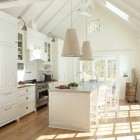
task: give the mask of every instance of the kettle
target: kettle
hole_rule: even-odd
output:
[[[52,74],[48,75],[43,73],[45,75],[44,80],[45,81],[52,81],[53,75]]]

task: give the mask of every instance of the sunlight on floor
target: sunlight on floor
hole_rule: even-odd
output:
[[[99,128],[98,127],[97,129],[95,124],[91,125],[91,131],[89,132],[71,133],[64,134],[48,135],[43,135],[37,138],[36,140],[42,140],[63,139],[61,140],[70,139],[76,139],[81,140],[79,139],[90,140],[140,140],[140,135],[135,135],[135,133],[140,133],[140,120],[133,121],[132,120],[133,119],[135,120],[135,117],[140,117],[140,105],[134,105],[129,104],[131,105],[126,105],[120,106],[120,109],[119,114],[117,117],[116,113],[112,112],[108,114],[107,119],[108,117],[108,123],[104,123],[105,122],[101,121],[102,123],[100,123]],[[112,122],[112,118],[113,119],[116,118],[114,122]],[[118,120],[121,120],[121,122],[116,121]],[[130,122],[130,117],[132,118],[131,121]],[[124,123],[123,121],[124,119]],[[102,138],[103,137],[105,138]]]
[[[62,139],[67,138],[71,138],[75,137],[75,133],[72,133],[68,134],[58,134],[55,139]]]
[[[130,110],[130,109],[129,105],[126,105],[122,106],[121,104],[120,108],[120,112],[122,110]]]
[[[115,132],[115,134],[130,133],[130,124],[128,123],[116,123]]]
[[[45,140],[54,139],[56,135],[43,135],[39,137],[35,140]]]

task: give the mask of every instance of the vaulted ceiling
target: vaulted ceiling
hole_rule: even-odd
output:
[[[17,18],[20,16],[26,23],[26,25],[30,27],[31,23],[35,23],[37,27],[38,31],[48,34],[50,32],[52,32],[55,37],[59,38],[63,38],[66,29],[71,26],[71,20],[70,16],[71,14],[70,10],[71,2],[70,0],[12,0],[9,2],[10,0],[5,0],[5,2],[0,2],[0,9],[13,16]],[[127,15],[128,15],[128,19],[125,22],[131,26],[139,35],[140,33],[140,0],[90,0],[90,5],[88,10],[93,14],[94,8],[99,7],[107,9],[114,14],[113,11],[108,8],[106,4],[106,1],[117,8],[122,11]],[[86,0],[73,0],[73,14],[72,21],[73,23],[77,21],[81,16],[77,11],[85,1]]]

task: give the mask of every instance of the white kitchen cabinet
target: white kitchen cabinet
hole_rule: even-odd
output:
[[[35,102],[35,86],[28,86],[30,87],[26,87],[18,89],[18,116],[19,118],[31,112],[36,111]]]
[[[0,94],[0,127],[14,120],[17,120],[17,91],[12,91],[9,90],[5,91],[1,91]]]
[[[58,81],[54,81],[56,82],[49,82],[49,89],[57,87],[59,85]]]
[[[8,90],[6,89],[16,88],[17,86],[17,50],[16,46],[13,46],[0,44],[0,78],[1,76],[0,81],[0,90],[6,90],[4,89]]]
[[[23,70],[24,68],[24,51],[25,53],[24,48],[24,41],[25,43],[24,36],[24,32],[22,31],[21,30],[18,34],[18,53],[17,51],[18,55],[18,59],[17,57],[18,61],[17,66],[18,70]]]
[[[14,45],[17,43],[17,33],[16,35],[17,31],[17,27],[18,19],[15,18],[1,11],[0,12],[0,42],[6,44],[4,43]]]
[[[1,11],[0,12],[0,126],[2,126],[12,121],[17,119],[17,94],[16,89],[17,91],[17,28],[18,30],[17,26],[18,20],[15,18]]]

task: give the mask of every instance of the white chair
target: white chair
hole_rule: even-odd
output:
[[[93,93],[91,93],[91,122],[94,122],[92,121],[96,122],[96,126],[98,129],[99,125],[99,120],[103,115],[106,121],[106,105],[105,107],[106,103],[106,86],[103,86],[103,85],[95,89]]]
[[[120,87],[118,84],[115,86],[112,85],[112,87],[107,86],[109,87],[107,87],[106,102],[106,109],[107,115],[109,112],[113,112],[113,111],[117,113],[118,116],[119,110],[119,97],[120,91]]]

